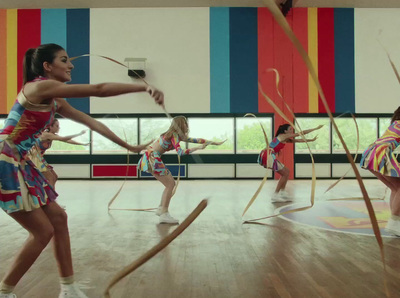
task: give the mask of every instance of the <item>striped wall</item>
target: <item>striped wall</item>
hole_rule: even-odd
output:
[[[264,91],[284,109],[275,90],[275,81],[273,73],[266,71],[270,68],[275,68],[280,72],[282,85],[280,91],[295,113],[325,113],[326,111],[320,100],[315,84],[311,81],[304,63],[284,33],[266,8],[211,8],[210,12],[211,98],[211,112],[223,112],[227,113],[246,112],[273,112],[271,107],[257,91],[257,80],[262,84]],[[331,112],[355,112],[354,27],[354,9],[330,8],[297,8],[292,10],[287,19],[303,46],[307,51],[316,70]]]
[[[22,70],[23,58],[26,50],[44,43],[57,43],[64,47],[68,52],[70,56],[83,54],[89,52],[89,9],[76,9],[72,10],[58,9],[32,9],[28,10],[22,9],[7,9],[9,10],[0,9],[0,113],[7,113],[10,109],[15,100],[17,94],[21,87],[23,74]],[[72,83],[89,83],[89,63],[87,59],[82,59],[77,61],[73,64],[81,70],[74,75]],[[68,99],[72,105],[81,110],[90,113],[88,97],[83,99]]]
[[[108,9],[86,9],[0,10],[0,113],[7,113],[14,101],[22,81],[22,57],[27,49],[43,43],[53,42],[64,46],[71,57],[90,52],[109,55],[122,60],[129,55],[148,55],[150,80],[170,95],[169,111],[173,113],[209,112],[218,113],[274,112],[269,105],[258,92],[257,82],[261,83],[264,90],[284,110],[276,92],[274,75],[266,69],[277,68],[281,75],[281,93],[296,113],[326,113],[316,89],[303,62],[266,8],[212,8],[208,9],[124,9],[121,18],[121,11]],[[356,65],[362,74],[367,73],[369,62],[354,59],[360,56],[356,51],[357,33],[362,37],[364,25],[356,28],[355,14],[358,16],[358,24],[367,24],[368,13],[385,18],[385,14],[374,10],[369,11],[340,8],[294,8],[286,18],[307,51],[315,67],[332,112],[368,112],[368,105],[363,104],[371,84],[363,84],[355,88]],[[132,113],[136,112],[153,113],[157,111],[149,101],[133,101],[120,97],[112,101],[105,100],[73,99],[68,100],[77,108],[88,113],[103,113],[107,112]],[[88,58],[74,60],[75,69],[72,83],[96,82],[106,74],[110,77],[116,77],[113,72],[93,71]],[[209,35],[189,42],[191,32],[180,23],[187,24],[191,19],[192,29],[196,20],[196,34]],[[144,14],[143,21],[137,23],[138,30],[134,31],[129,25],[132,14],[137,20]],[[164,45],[161,51],[146,39],[149,35],[156,41]],[[392,16],[398,16],[399,11],[391,10]],[[160,17],[164,20],[162,24],[156,24]],[[358,92],[359,96],[357,109],[356,100]],[[115,44],[127,45],[118,48]],[[136,45],[130,50],[132,41]],[[362,39],[359,44],[367,44]],[[146,26],[140,25],[147,20]],[[395,33],[394,28],[388,34]],[[176,87],[179,83],[185,87]],[[95,41],[95,48],[90,46]],[[204,83],[205,77],[209,84]]]

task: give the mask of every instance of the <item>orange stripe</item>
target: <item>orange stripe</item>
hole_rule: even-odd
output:
[[[318,28],[317,24],[318,20],[318,8],[308,8],[308,55],[315,70],[318,76]],[[310,73],[309,78],[309,113],[318,113],[318,91],[317,87],[315,83],[312,79]]]
[[[6,71],[6,67],[7,63],[6,56],[7,53],[6,48],[7,37],[6,26],[6,21],[7,15],[5,9],[0,9],[0,113],[5,114],[7,113],[7,90]]]

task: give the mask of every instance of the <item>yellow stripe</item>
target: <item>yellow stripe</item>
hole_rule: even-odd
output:
[[[310,58],[312,64],[315,70],[318,76],[318,30],[317,21],[318,19],[317,8],[308,8],[308,54]],[[309,73],[309,113],[318,113],[318,90]]]
[[[17,92],[17,9],[8,9],[7,12],[7,74],[7,111],[9,112],[16,98]]]

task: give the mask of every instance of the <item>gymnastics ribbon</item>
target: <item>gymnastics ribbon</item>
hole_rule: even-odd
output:
[[[201,213],[207,206],[208,202],[208,199],[203,199],[199,204],[185,220],[172,232],[164,238],[156,245],[140,257],[120,271],[114,276],[105,290],[104,297],[109,298],[111,297],[110,291],[118,282],[131,273],[144,264],[167,246],[171,242],[181,234]]]
[[[274,71],[276,76],[276,89],[278,94],[280,98],[287,108],[294,120],[294,123],[290,121],[283,111],[263,92],[260,82],[259,85],[259,90],[265,99],[281,117],[287,121],[295,130],[295,122],[300,132],[302,131],[300,126],[294,114],[289,106],[284,99],[279,90],[279,72],[275,69],[270,69],[267,71]],[[312,186],[310,202],[310,206],[299,208],[266,217],[249,220],[244,221],[244,223],[252,223],[259,220],[275,217],[285,214],[290,213],[306,210],[314,206],[315,190],[316,179],[315,170],[314,159],[310,148],[306,140],[305,136],[301,133],[300,135],[305,142],[308,148],[312,162]],[[266,181],[267,174],[266,174],[255,194],[253,196],[247,206],[242,216],[243,216],[255,200],[262,188]],[[269,156],[270,152],[268,152],[267,159]]]
[[[264,185],[267,180],[268,175],[268,171],[267,171],[260,185],[251,199],[245,208],[243,212],[242,217],[244,216],[247,211],[254,202],[255,200],[258,196]],[[259,123],[264,135],[264,138],[266,143],[266,147],[267,161],[270,154],[270,151],[268,138],[264,128],[262,124],[253,113],[248,113],[243,117],[250,116],[256,118]]]
[[[385,257],[383,243],[376,217],[372,204],[362,179],[349,151],[335,122],[326,99],[311,61],[307,54],[307,53],[291,29],[288,23],[273,0],[263,0],[264,4],[269,10],[297,50],[305,63],[314,82],[320,95],[321,100],[332,122],[332,124],[346,152],[349,161],[353,169],[360,187],[368,212],[372,225],[375,237],[378,243],[380,251],[385,274],[386,271]],[[386,294],[389,298],[389,293],[387,288],[386,279],[385,280],[385,288]]]

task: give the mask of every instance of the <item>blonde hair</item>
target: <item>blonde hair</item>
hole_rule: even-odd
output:
[[[188,132],[188,125],[186,117],[182,116],[177,116],[172,119],[172,120],[171,124],[168,130],[161,135],[168,139],[172,138],[173,133],[177,133],[179,135],[180,139],[184,140],[187,138]]]

